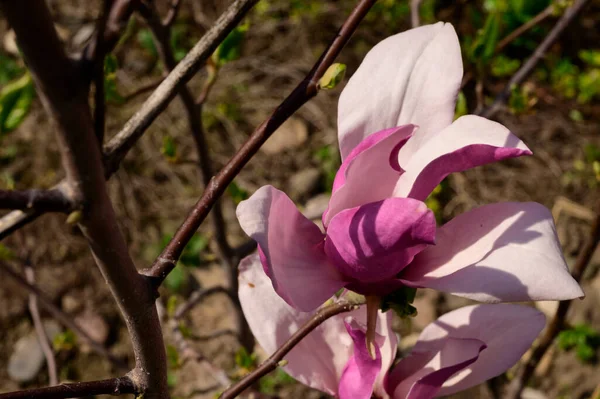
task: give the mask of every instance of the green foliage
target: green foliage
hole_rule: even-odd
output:
[[[118,69],[118,62],[116,57],[112,54],[108,54],[105,58],[104,67],[104,82],[105,98],[107,102],[117,105],[123,104],[125,100],[118,90],[117,86],[116,73]]]
[[[428,24],[433,23],[437,21],[435,15],[435,7],[438,1],[434,0],[423,0],[421,3],[419,13],[420,13],[420,17],[422,24]]]
[[[469,113],[467,101],[463,91],[460,91],[457,98],[457,101],[454,118],[455,120],[462,116],[466,115]]]
[[[600,185],[600,148],[593,144],[587,144],[583,149],[584,155],[584,159],[577,159],[573,161],[573,169],[563,174],[563,185],[585,185],[590,189],[594,189]]]
[[[252,353],[248,353],[244,347],[242,347],[235,353],[235,362],[238,367],[245,371],[252,371],[258,366],[258,362],[256,354]]]
[[[401,21],[405,20],[410,13],[410,7],[407,1],[387,0],[380,0],[375,3],[370,11],[366,16],[366,20],[370,22],[375,22],[387,25],[392,27],[396,25]]]
[[[223,65],[228,62],[230,62],[239,58],[241,54],[242,46],[245,35],[250,25],[245,24],[237,27],[230,32],[214,53],[212,57],[214,62],[218,67]]]
[[[537,99],[534,94],[530,85],[521,85],[512,87],[511,94],[508,103],[510,111],[514,114],[520,114],[528,112],[537,102]]]
[[[560,348],[567,351],[574,349],[577,357],[583,362],[593,362],[596,358],[596,351],[599,346],[600,348],[600,334],[590,326],[583,324],[581,324],[561,332],[558,337],[558,343]]]
[[[177,62],[181,61],[189,51],[193,45],[190,39],[190,37],[188,25],[182,24],[178,24],[173,26],[171,30],[170,43],[173,53],[174,57]]]
[[[16,78],[24,73],[24,68],[21,67],[15,59],[7,55],[0,53],[0,85],[4,85]]]
[[[412,317],[417,316],[417,309],[412,304],[416,295],[416,288],[403,287],[387,295],[382,298],[381,310],[385,312],[391,309],[401,318]]]
[[[330,145],[319,148],[315,153],[314,156],[318,161],[323,172],[324,179],[323,184],[323,191],[327,192],[331,192],[335,176],[340,166],[340,162],[337,148],[334,146],[328,146]]]
[[[259,391],[268,395],[272,395],[277,393],[281,388],[281,387],[295,383],[295,380],[290,376],[283,370],[281,368],[277,368],[273,373],[267,375],[259,380]]]
[[[513,75],[517,71],[521,64],[520,60],[510,58],[501,54],[493,58],[491,65],[491,74],[495,77],[505,77]]]
[[[35,94],[35,89],[30,75],[27,73],[20,78],[12,81],[5,86],[0,92],[0,136],[17,128],[23,122],[29,111]]]
[[[170,370],[176,370],[180,368],[182,363],[181,362],[177,348],[175,346],[167,344],[166,347],[166,352],[168,364],[168,366]]]
[[[173,163],[177,161],[178,157],[177,150],[177,145],[173,137],[167,134],[168,135],[163,136],[163,142],[161,152],[165,157],[168,161]]]
[[[207,247],[209,242],[208,238],[198,233],[196,233],[190,240],[186,246],[180,258],[180,262],[187,266],[197,267],[201,265],[201,256],[203,252]]]
[[[249,193],[238,185],[237,185],[234,180],[227,188],[227,192],[231,197],[233,201],[236,205],[240,203],[240,202],[249,198]]]
[[[580,59],[588,65],[594,67],[600,67],[600,50],[590,49],[588,50],[581,50],[578,55]]]
[[[188,286],[190,278],[189,273],[186,269],[185,266],[178,262],[176,266],[167,276],[164,281],[164,285],[170,292],[175,293],[180,293],[186,290]]]
[[[499,39],[501,20],[501,14],[497,12],[495,12],[488,14],[483,28],[478,31],[476,37],[469,50],[469,57],[480,69],[489,63],[494,55],[496,46]]]
[[[5,261],[14,259],[15,255],[14,253],[11,249],[0,243],[0,260],[4,260]]]
[[[153,58],[158,58],[158,51],[152,33],[149,29],[141,29],[137,35],[137,40],[141,47],[147,51]]]
[[[69,351],[75,348],[77,344],[77,337],[74,332],[70,330],[65,331],[55,336],[53,340],[52,345],[55,351],[59,351],[63,350],[65,351]]]
[[[178,304],[179,306],[180,299],[179,301],[179,296],[175,295],[170,295],[167,301],[166,310],[167,310],[167,314],[170,318],[174,317]]]
[[[600,68],[590,68],[583,72],[579,75],[578,84],[578,92],[577,101],[582,104],[588,103],[595,98],[600,98]]]

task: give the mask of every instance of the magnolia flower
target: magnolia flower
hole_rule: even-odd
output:
[[[464,116],[452,122],[463,70],[458,39],[451,24],[439,23],[410,30],[382,41],[370,51],[341,94],[338,112],[339,139],[342,164],[336,176],[328,209],[323,216],[325,232],[303,216],[284,193],[270,186],[263,187],[237,207],[237,213],[242,229],[258,243],[261,262],[276,291],[290,306],[305,312],[314,310],[343,287],[371,298],[369,327],[371,343],[378,298],[402,287],[427,287],[484,302],[543,300],[563,300],[583,296],[581,288],[570,276],[561,251],[550,212],[538,203],[501,203],[483,206],[463,214],[437,229],[433,213],[422,202],[448,174],[505,159],[532,154],[525,144],[501,124],[473,115]]]
[[[343,399],[370,399],[373,393],[380,398],[405,399],[427,399],[451,394],[471,387],[500,374],[516,363],[545,325],[543,314],[533,308],[508,304],[490,305],[486,304],[462,308],[446,314],[424,329],[411,353],[392,368],[397,346],[397,337],[392,333],[389,313],[379,315],[376,359],[372,359],[366,352],[366,336],[363,325],[366,315],[363,309],[336,316],[326,321],[299,343],[286,357],[285,371],[301,383]],[[270,355],[315,313],[300,312],[283,301],[275,292],[262,270],[258,256],[252,255],[240,262],[239,295],[244,313],[257,341]]]

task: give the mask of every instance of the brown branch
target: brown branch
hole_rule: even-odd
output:
[[[411,28],[415,28],[420,26],[420,7],[422,0],[410,0]]]
[[[97,395],[111,395],[116,396],[124,394],[133,394],[138,393],[133,382],[128,376],[123,377],[89,382],[82,382],[63,384],[55,386],[43,388],[38,388],[0,394],[0,399],[61,399],[87,397]]]
[[[499,53],[507,46],[523,34],[542,22],[548,17],[552,16],[554,10],[555,4],[551,4],[543,10],[532,18],[528,20],[513,31],[505,37],[496,45],[495,52],[497,54]]]
[[[138,96],[153,90],[157,88],[163,80],[162,78],[159,80],[147,83],[142,85],[131,92],[123,96],[125,101],[125,102],[129,101]]]
[[[357,301],[348,301],[344,300],[339,302],[325,307],[321,309],[264,362],[258,368],[253,371],[222,393],[219,399],[233,399],[265,375],[276,369],[285,356],[304,338],[311,332],[328,319],[336,315],[357,309],[363,302]]]
[[[507,398],[519,399],[522,391],[527,384],[544,355],[553,343],[558,334],[566,325],[565,319],[572,301],[560,301],[557,311],[547,327],[544,334],[530,356],[526,363],[521,366],[508,388]],[[589,235],[572,269],[571,273],[574,279],[579,282],[595,251],[600,241],[600,204],[599,202],[596,211],[596,216]]]
[[[121,161],[154,120],[167,106],[174,96],[178,85],[187,82],[206,61],[220,43],[259,0],[237,0],[227,9],[169,76],[146,101],[138,112],[126,123],[125,127],[104,146],[104,161],[106,178],[110,177],[118,168]],[[39,217],[44,212],[32,211],[14,211],[0,218],[0,240]],[[133,12],[131,3],[139,4],[139,1],[117,0],[111,12],[109,21],[113,21],[113,15],[130,15],[129,11]],[[108,50],[114,46],[111,40],[115,42],[119,39],[113,37],[105,44]],[[90,48],[88,57],[92,57],[96,50]],[[0,2],[6,2],[10,0],[0,0]],[[117,30],[109,28],[113,33]],[[105,38],[109,35],[105,31]],[[118,24],[115,22],[108,25]]]
[[[49,385],[53,386],[58,384],[57,370],[55,357],[48,337],[43,326],[38,306],[38,298],[34,293],[30,292],[29,295],[28,306],[38,338],[41,347],[45,357],[47,365],[49,378]],[[31,285],[35,285],[35,274],[32,266],[26,263],[24,270],[27,282]]]
[[[132,343],[136,365],[129,375],[141,391],[153,397],[168,398],[166,357],[163,338],[156,310],[154,293],[146,278],[139,274],[130,256],[107,192],[100,148],[94,133],[94,127],[89,107],[87,86],[81,82],[76,65],[67,57],[56,33],[48,7],[44,0],[27,0],[19,1],[1,0],[4,12],[14,31],[45,108],[54,121],[67,182],[73,191],[73,197],[85,203],[86,207],[79,225],[90,246],[97,265],[101,271],[118,305],[127,326]]]
[[[181,0],[171,0],[170,3],[170,7],[167,13],[167,14],[163,20],[162,23],[165,27],[171,27],[174,22],[176,18],[181,4]]]
[[[201,197],[151,268],[144,273],[156,279],[154,283],[158,286],[175,266],[184,248],[207,216],[212,207],[243,167],[252,157],[260,147],[280,125],[304,104],[318,93],[318,81],[337,56],[350,37],[376,0],[361,0],[341,28],[337,35],[305,78],[281,104],[255,131],[221,171],[210,182]]]
[[[510,97],[513,88],[520,84],[531,74],[538,63],[545,55],[551,46],[558,38],[588,2],[588,0],[575,0],[571,6],[566,9],[564,13],[546,37],[535,50],[533,54],[521,67],[513,76],[502,91],[496,97],[492,105],[475,114],[489,118],[499,111],[502,106]]]
[[[22,191],[6,190],[0,190],[0,209],[8,209],[29,210],[45,212],[61,212],[68,213],[75,209],[74,203],[62,190],[58,189],[43,190],[37,189],[31,189]]]
[[[32,284],[28,283],[24,278],[14,271],[6,264],[0,261],[0,270],[4,272],[23,288],[36,297],[42,307],[47,311],[60,323],[67,328],[75,333],[79,339],[89,345],[95,351],[109,360],[112,364],[121,369],[126,370],[127,366],[124,362],[113,355],[101,344],[96,341],[84,330],[76,324],[70,316],[66,314],[52,302],[52,300],[38,288]]]
[[[177,320],[181,319],[184,315],[194,307],[205,298],[218,293],[222,293],[226,295],[231,298],[232,294],[229,289],[221,286],[215,286],[207,289],[199,290],[194,291],[187,300],[187,301],[178,306],[173,317]]]

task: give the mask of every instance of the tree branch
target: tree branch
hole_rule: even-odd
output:
[[[204,221],[212,207],[240,171],[276,129],[288,118],[304,104],[318,93],[318,81],[333,62],[359,24],[376,0],[361,0],[345,22],[336,36],[309,73],[304,79],[270,116],[260,125],[227,164],[211,181],[206,188],[202,196],[191,211],[166,247],[149,270],[144,271],[147,275],[154,278],[157,287],[175,266],[183,250],[200,225]]]
[[[551,46],[563,32],[570,23],[588,2],[588,0],[575,0],[571,6],[566,9],[564,13],[553,28],[542,42],[536,49],[533,54],[521,67],[513,76],[502,91],[496,97],[492,105],[475,114],[488,118],[495,114],[510,97],[513,88],[520,84],[531,74],[538,63],[544,56]]]
[[[124,394],[133,394],[138,393],[133,382],[128,376],[123,377],[89,382],[82,382],[63,384],[55,386],[43,388],[38,388],[0,394],[0,399],[61,399],[85,397],[96,395],[111,395],[116,396]]]
[[[6,209],[31,210],[45,212],[59,212],[68,213],[75,209],[74,203],[62,190],[58,189],[43,190],[37,189],[31,189],[22,191],[6,190],[0,190],[0,209]]]
[[[547,351],[553,343],[560,331],[564,328],[566,316],[572,301],[561,301],[553,318],[547,327],[544,334],[530,356],[526,363],[521,366],[508,388],[507,398],[519,399],[524,388],[533,374],[537,366]],[[600,201],[596,210],[596,216],[589,235],[576,261],[571,273],[574,279],[578,282],[580,281],[586,268],[589,264],[592,257],[600,241]]]
[[[104,346],[97,342],[86,332],[75,323],[70,316],[66,314],[59,308],[41,291],[35,286],[27,282],[24,278],[14,271],[6,264],[0,261],[0,270],[4,272],[22,287],[31,294],[36,296],[40,305],[54,317],[61,324],[75,333],[79,339],[89,345],[95,351],[101,355],[106,357],[115,366],[123,370],[127,369],[127,365],[121,360],[112,355]]]
[[[19,1],[1,0],[5,14],[14,31],[45,108],[55,121],[57,137],[68,184],[74,193],[74,197],[87,204],[79,225],[90,246],[96,262],[113,294],[127,325],[135,355],[136,365],[130,376],[140,391],[156,398],[168,398],[166,358],[163,338],[156,310],[154,293],[146,278],[138,273],[128,252],[125,240],[118,226],[113,208],[107,193],[100,148],[94,133],[94,127],[88,103],[88,86],[82,83],[77,68],[66,55],[54,28],[51,16],[45,0],[25,0]]]
[[[328,319],[336,315],[357,309],[363,302],[342,300],[342,301],[325,307],[321,309],[264,362],[260,366],[222,393],[219,399],[230,399],[234,398],[261,378],[277,368],[286,355],[304,338],[311,332]]]

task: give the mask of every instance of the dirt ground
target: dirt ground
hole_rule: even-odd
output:
[[[599,189],[575,172],[574,161],[583,159],[585,145],[600,146],[600,105],[597,101],[581,106],[555,92],[550,86],[534,78],[530,80],[539,101],[529,112],[517,115],[505,110],[494,116],[524,141],[535,155],[491,165],[451,176],[446,182],[439,215],[445,220],[479,205],[501,201],[538,201],[553,210],[567,261],[574,262],[589,228],[589,211],[598,199]],[[253,13],[241,58],[224,66],[206,105],[204,119],[215,169],[223,165],[252,131],[308,71],[353,2],[334,2],[315,17],[286,17],[285,2],[279,1],[273,7],[281,7],[281,18],[269,18]],[[196,154],[182,105],[176,98],[128,155],[108,187],[134,260],[140,269],[150,265],[165,235],[171,235],[203,190]],[[38,285],[58,307],[75,318],[93,334],[98,333],[112,354],[133,362],[125,325],[80,233],[65,223],[65,215],[46,215],[1,243],[18,254],[27,254],[35,268]],[[299,206],[311,211],[318,210],[327,189],[328,175],[337,163],[336,106],[341,87],[322,93],[298,112],[253,159],[234,182],[248,194],[267,183],[286,191]],[[0,184],[18,189],[51,187],[63,176],[57,147],[50,123],[37,98],[28,117],[17,130],[2,138]],[[583,363],[572,353],[553,347],[539,368],[527,397],[576,399],[589,397],[600,382],[600,368],[596,362]],[[18,339],[32,334],[33,328],[27,305],[27,292],[9,278],[3,278],[0,288],[0,392],[47,385],[49,376],[43,366],[30,381],[20,384],[9,377],[8,364]],[[160,69],[139,43],[134,36],[115,52],[120,66],[117,75],[119,89],[123,96],[160,77]],[[77,342],[70,348],[65,344],[56,357],[61,381],[107,378],[121,373],[106,359]],[[82,47],[77,35],[93,26],[99,7],[99,1],[52,0],[56,22],[72,52]],[[469,303],[465,300],[422,290],[415,303],[420,315],[411,320],[397,320],[396,326],[403,339],[402,347],[406,349],[425,325],[447,311]],[[234,309],[225,294],[208,297],[188,314],[186,325],[198,337],[234,327]],[[172,371],[174,398],[214,398],[219,388],[206,364],[189,361]],[[575,302],[567,319],[572,325],[584,323],[600,331],[600,254],[597,250],[583,282],[587,298]],[[390,34],[408,28],[408,18],[388,26],[368,19],[339,58],[352,74],[368,47]],[[184,299],[194,289],[226,284],[226,273],[215,258],[215,243],[210,240],[196,267],[186,267],[185,286],[174,294]],[[216,369],[226,370],[233,379],[239,370],[234,360],[239,346],[234,336],[227,335],[190,342]],[[184,2],[179,20],[189,28],[185,37],[195,41],[225,5],[207,6],[210,2]],[[149,94],[145,93],[118,105],[108,105],[107,137],[117,132]],[[234,197],[228,194],[222,201],[230,241],[233,246],[247,242],[236,221]],[[573,27],[569,29],[558,46],[566,47],[581,30],[596,27],[596,33],[577,42],[599,39],[594,15],[599,16],[597,4]],[[284,398],[317,398],[326,396],[289,382],[277,382],[274,393]],[[457,10],[440,6],[438,17],[454,22],[460,34],[462,28]],[[160,153],[167,135],[178,145],[176,162]],[[466,398],[492,398],[486,385],[456,396]],[[489,96],[501,89],[505,81],[496,79],[485,86]],[[194,93],[199,93],[205,75],[203,71],[189,83]],[[576,108],[584,115],[584,121],[574,121],[569,112]],[[198,234],[211,238],[210,223],[205,223]],[[465,88],[469,105],[474,103],[473,86]],[[171,329],[164,325],[167,345],[173,345]],[[173,292],[165,290],[160,300],[165,307]],[[10,159],[2,155],[10,148],[16,148],[17,156]],[[6,36],[8,28],[4,19],[0,19],[0,34]],[[135,30],[145,29],[140,20]]]

